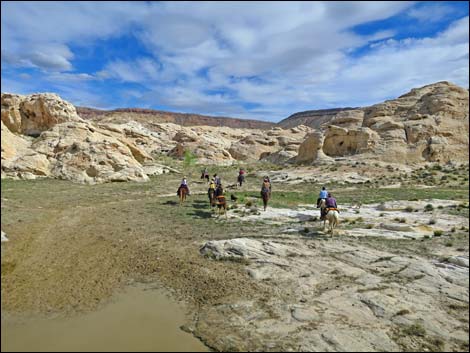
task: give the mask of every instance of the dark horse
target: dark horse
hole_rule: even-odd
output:
[[[216,203],[215,190],[216,189],[209,188],[208,191],[208,197],[210,202],[210,206],[213,207],[214,207]]]
[[[265,212],[266,210],[269,198],[271,197],[271,191],[269,185],[269,183],[263,183],[263,185],[261,191],[261,196],[263,200],[264,210]]]
[[[209,173],[205,171],[203,171],[201,175],[201,179],[206,179],[208,183],[209,181]]]
[[[243,174],[239,174],[237,180],[240,187],[241,187],[245,179],[244,175]]]
[[[188,193],[188,188],[184,186],[180,186],[178,190],[178,194],[180,202],[179,203],[180,207],[183,204],[186,198],[186,196]]]

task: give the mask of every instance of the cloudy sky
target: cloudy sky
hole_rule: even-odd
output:
[[[469,2],[246,2],[43,2],[1,1],[1,91],[25,94],[37,92],[55,92],[76,105],[107,109],[122,107],[137,107],[215,115],[278,121],[297,111],[337,107],[369,105],[404,94],[412,88],[439,81],[447,80],[467,88],[469,84]]]

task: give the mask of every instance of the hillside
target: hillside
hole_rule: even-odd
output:
[[[328,121],[335,116],[340,112],[353,110],[358,108],[346,108],[323,109],[319,110],[311,110],[300,112],[295,113],[277,123],[281,128],[289,128],[294,127],[299,125],[303,125],[308,126],[314,128],[318,128],[322,124]]]
[[[276,125],[274,123],[256,120],[231,118],[227,117],[216,117],[185,113],[176,113],[149,109],[133,108],[125,108],[112,110],[108,111],[104,110],[100,110],[84,107],[76,107],[77,113],[83,118],[89,120],[105,123],[109,122],[118,123],[124,123],[133,120],[145,125],[156,123],[172,123],[183,126],[214,126],[236,128],[261,129],[268,129]]]

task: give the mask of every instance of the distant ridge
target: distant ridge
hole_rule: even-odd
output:
[[[102,110],[84,107],[76,107],[78,113],[82,118],[95,121],[111,121],[122,120],[123,123],[126,120],[134,120],[146,123],[172,123],[184,126],[223,126],[233,128],[268,129],[276,125],[275,123],[249,119],[244,119],[225,117],[215,117],[196,114],[184,113],[177,113],[157,110],[136,108],[123,108],[112,110]]]
[[[319,124],[319,120],[323,120],[326,118],[333,116],[342,111],[354,110],[360,108],[345,107],[347,108],[320,109],[322,110],[311,110],[294,113],[287,118],[280,121],[277,125],[283,128],[291,128],[300,125],[311,126],[309,127],[317,128]]]

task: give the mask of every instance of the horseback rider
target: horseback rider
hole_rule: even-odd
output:
[[[179,189],[178,187],[177,195],[179,195],[179,192],[181,188],[186,188],[187,192],[187,195],[190,196],[190,192],[186,177],[185,175],[182,180]]]
[[[332,195],[332,194],[328,192],[327,197],[325,200],[325,207],[326,208],[322,209],[322,213],[321,220],[325,220],[324,219],[327,214],[329,210],[333,209],[338,211],[337,208],[337,204],[336,200]]]
[[[266,183],[269,187],[269,190],[271,193],[272,187],[269,176],[265,176],[263,180],[263,187]]]
[[[242,167],[241,169],[240,167],[238,176],[237,181],[240,186],[242,186],[243,181],[244,183],[245,175],[245,171]]]
[[[269,194],[271,194],[272,188],[272,186],[270,180],[268,176],[265,176],[263,180],[262,189],[261,193],[263,193],[264,190],[269,190]]]
[[[221,184],[221,178],[216,174],[214,174],[214,178],[216,186],[222,185]]]
[[[215,190],[215,197],[223,196],[224,192],[222,185],[223,184],[219,184],[219,186],[218,184]]]
[[[321,207],[320,206],[320,203],[322,199],[324,199],[326,200],[327,196],[328,198],[328,193],[325,187],[326,186],[323,186],[321,192],[320,190],[319,198],[317,200],[317,208]]]
[[[209,185],[209,189],[213,189],[214,190],[216,189],[216,185],[215,180],[216,179],[212,178]]]
[[[331,195],[333,194],[329,193],[327,194],[326,203],[326,208],[337,208],[337,204],[336,199]]]
[[[209,178],[208,168],[206,166],[205,168],[202,172],[201,177],[201,179],[207,178],[208,180]]]

